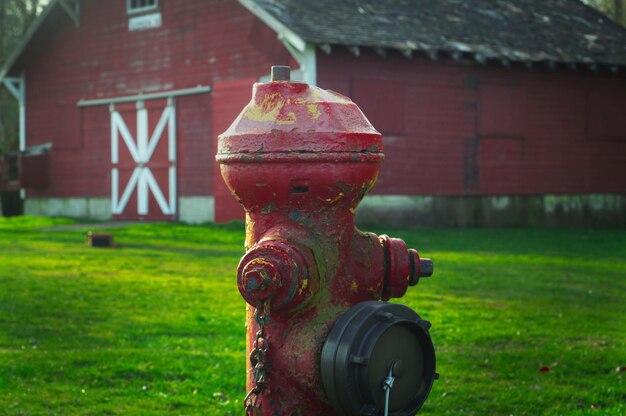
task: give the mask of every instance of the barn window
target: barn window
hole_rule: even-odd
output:
[[[158,5],[158,0],[127,0],[127,12],[130,14],[139,13],[153,10],[157,9]]]

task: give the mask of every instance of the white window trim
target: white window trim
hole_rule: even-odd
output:
[[[130,14],[135,14],[142,13],[155,10],[158,10],[159,5],[159,1],[155,0],[155,1],[154,5],[152,5],[136,8],[131,8],[131,1],[133,0],[128,0],[126,1],[127,5],[127,14],[132,15]]]

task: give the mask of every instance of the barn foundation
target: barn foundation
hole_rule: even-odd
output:
[[[589,195],[470,196],[416,196],[394,195],[374,195],[366,196],[356,212],[356,224],[374,224],[379,225],[429,227],[510,227],[532,226],[545,227],[586,227],[590,226],[613,227],[626,227],[626,195],[614,194],[591,194]]]
[[[367,195],[356,212],[356,224],[421,227],[518,227],[525,226],[548,227],[626,227],[626,195],[617,194],[563,195],[547,195],[516,196],[419,196],[397,195]],[[27,198],[24,202],[25,215],[60,216],[98,220],[108,220],[112,218],[109,198]],[[179,220],[191,224],[211,222],[215,220],[215,205],[213,196],[196,196],[179,198]]]
[[[100,197],[92,198],[27,198],[24,202],[24,214],[36,216],[61,216],[75,218],[109,221],[113,218],[111,211],[111,202],[110,198]],[[214,221],[215,217],[214,196],[191,196],[189,197],[179,197],[178,201],[179,207],[179,220],[186,223],[195,224],[210,222]]]

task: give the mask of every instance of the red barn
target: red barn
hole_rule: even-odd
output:
[[[3,183],[5,187],[22,188],[26,213],[109,219],[161,219],[197,222],[241,218],[241,212],[222,182],[214,161],[216,136],[225,130],[251,96],[251,83],[264,79],[272,64],[291,65],[297,78],[351,96],[384,136],[386,159],[377,185],[358,211],[358,219],[417,224],[473,225],[576,224],[626,224],[626,30],[576,0],[516,1],[399,0],[395,1],[201,0],[52,0],[0,72],[1,81],[17,98],[21,107],[21,175]]]

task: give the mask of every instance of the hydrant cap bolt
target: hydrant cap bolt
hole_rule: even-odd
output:
[[[421,277],[428,277],[432,276],[434,269],[433,260],[426,258],[421,258],[416,250],[410,248],[409,253],[410,258],[411,272],[409,278],[409,285],[412,286],[416,285]]]
[[[290,81],[290,67],[288,66],[272,66],[271,69],[271,80],[272,82],[281,81]]]
[[[246,292],[259,301],[264,300],[270,297],[275,289],[275,286],[280,285],[280,274],[276,267],[273,264],[262,259],[254,259],[245,265],[243,272],[243,281],[245,286]]]
[[[420,277],[428,277],[432,276],[434,269],[434,265],[432,260],[427,258],[422,258],[420,261]]]
[[[404,374],[405,368],[404,362],[402,360],[398,359],[399,360],[392,361],[392,363],[391,367],[393,375],[395,378],[399,378]]]

